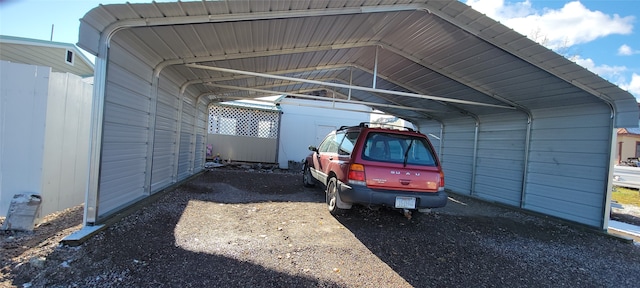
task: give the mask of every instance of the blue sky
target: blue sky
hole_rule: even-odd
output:
[[[640,35],[638,29],[640,22],[640,0],[584,0],[576,1],[554,0],[460,0],[468,5],[561,54],[631,93],[640,101]],[[126,3],[127,0],[0,0],[0,34],[45,40],[51,40],[53,24],[53,41],[69,43],[77,43],[79,20],[87,12],[100,4]],[[130,3],[151,3],[146,1],[129,0]],[[155,2],[172,2],[158,0]]]

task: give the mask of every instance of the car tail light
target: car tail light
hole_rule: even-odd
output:
[[[441,169],[439,173],[440,175],[440,182],[438,190],[441,191],[445,190],[444,189],[445,183],[444,177],[444,174],[442,170]]]
[[[365,178],[364,165],[360,164],[351,164],[349,168],[348,177],[349,183],[363,185],[367,184],[366,183]]]

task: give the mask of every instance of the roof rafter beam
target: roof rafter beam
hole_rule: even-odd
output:
[[[342,70],[353,67],[371,74],[371,70],[360,65],[354,64],[342,64],[338,65],[331,65],[292,69],[276,71],[274,74],[302,73],[310,71],[319,71]],[[189,85],[200,83],[213,82],[218,82],[251,78],[256,76],[244,75],[223,77],[203,79],[191,80],[182,85],[184,90]],[[454,109],[456,111],[465,115],[472,116],[470,112],[449,103],[445,103],[438,101],[433,101],[435,102]],[[410,91],[416,91],[419,89],[411,89],[402,84],[395,81],[384,75],[380,76],[379,77],[389,82],[402,87]],[[372,93],[385,100],[400,106],[405,106],[390,98],[376,93]],[[431,115],[426,114],[422,115],[429,118],[435,118]],[[345,83],[347,82],[337,79],[335,79]],[[300,81],[292,81],[296,83]],[[351,81],[348,85],[352,85]],[[345,98],[349,99],[349,95]],[[329,89],[323,88],[321,88],[327,90]]]
[[[425,65],[422,60],[394,47],[381,43],[374,43],[367,42],[363,43],[354,43],[338,45],[328,45],[312,47],[265,51],[261,52],[244,53],[228,54],[216,56],[198,57],[175,59],[167,60],[157,65],[155,71],[157,77],[162,69],[172,65],[189,64],[221,60],[243,59],[257,57],[263,57],[299,53],[325,51],[337,49],[346,49],[362,47],[381,47],[386,50],[401,56],[414,62],[422,65],[426,68],[477,91],[508,105],[515,106],[520,106],[498,96],[466,83],[461,80],[451,76],[441,70]],[[348,65],[335,65],[307,68],[277,71],[275,74],[285,74],[289,71],[302,71],[327,70],[327,67],[355,67],[394,84],[405,88],[411,91],[419,91],[419,89],[411,89],[402,84],[398,83],[383,75],[375,74],[372,70],[356,64]],[[455,107],[449,103],[435,101],[444,105],[451,105],[454,109],[463,114],[468,115],[468,111],[459,107]],[[239,76],[223,77],[230,80],[247,78],[256,76],[243,75],[245,76]]]
[[[255,77],[253,76],[231,76],[233,77],[214,78],[189,81],[182,86],[184,90],[189,85],[198,83],[202,83],[209,86],[215,86],[209,84],[213,82],[219,82],[229,80],[234,80],[244,78]],[[392,99],[376,93],[371,93],[378,97],[395,105],[399,108],[405,109],[410,106],[403,105]],[[298,84],[300,81],[290,81],[287,83],[281,83],[277,84],[252,87],[250,88],[271,88]],[[350,96],[345,95],[334,90],[328,89],[324,87],[310,89],[298,90],[297,93],[302,93],[299,91],[308,91],[327,90],[342,96],[348,100]],[[429,110],[431,111],[423,111],[419,113],[429,119],[437,119],[433,116],[424,112],[435,112],[442,113],[447,111]],[[294,69],[283,71],[277,71],[285,73],[297,72],[312,71],[315,69],[310,69]],[[273,95],[274,93],[287,94],[287,92],[279,91],[265,90],[264,95]],[[345,69],[354,65],[330,65],[337,67],[331,69]],[[344,80],[336,78],[322,78],[321,81],[333,80],[346,83]],[[390,105],[388,104],[381,103],[376,106],[379,107],[383,107],[380,105]],[[456,110],[464,114],[468,114],[468,112],[459,110]],[[246,99],[246,97],[238,97],[236,98]],[[451,105],[444,105],[447,107],[454,107]],[[234,88],[229,90],[231,91],[239,89]],[[226,98],[235,98],[233,97],[223,97]],[[435,103],[446,104],[440,102]]]
[[[403,105],[385,96],[371,93],[392,104],[389,104],[359,100],[355,100],[360,104],[378,107],[379,109],[383,109],[381,107],[395,108],[408,110],[417,111],[414,107]],[[265,88],[269,88],[294,85],[299,82],[293,81],[286,83],[249,87],[253,89],[261,89],[266,97],[268,95],[279,94],[295,96],[286,91],[263,90]],[[296,90],[296,93],[305,93],[302,91],[315,91],[322,90],[329,91],[337,95],[339,95],[343,98],[349,100],[349,96],[331,89],[329,89],[322,87],[312,88],[300,90]],[[430,114],[426,114],[426,112],[433,113],[445,113],[448,111],[435,110],[431,109],[421,108],[420,114],[429,119],[437,119]],[[205,82],[205,85],[218,87],[223,86],[230,86],[234,88],[228,88],[229,91],[240,90],[247,90],[245,89],[238,89],[238,86],[209,83]],[[322,81],[334,80],[339,82],[346,83],[346,81],[336,78],[321,78]],[[239,98],[246,99],[246,97],[237,97]],[[376,103],[370,105],[367,103]],[[226,98],[234,98],[232,97],[223,97]],[[242,88],[248,88],[247,86]],[[353,99],[355,96],[351,96]],[[326,99],[332,99],[331,97]],[[451,107],[447,105],[446,107]],[[460,111],[462,113],[466,112]]]
[[[461,104],[474,105],[498,108],[511,109],[515,109],[514,107],[469,101],[465,100],[453,99],[443,97],[426,95],[388,90],[341,84],[318,81],[282,76],[253,72],[224,68],[193,64],[185,64],[185,66],[192,68],[216,71],[237,74],[242,74],[275,79],[297,81],[308,83],[340,88],[351,89],[369,92],[387,94],[425,99],[431,100],[448,102]]]
[[[224,60],[244,59],[249,58],[274,56],[291,54],[315,52],[335,50],[372,47],[381,45],[380,43],[362,42],[357,42],[355,43],[337,44],[298,48],[275,50],[252,52],[237,53],[202,57],[191,57],[166,60],[158,64],[154,70],[156,77],[165,68],[172,65],[176,65],[197,63]]]
[[[268,94],[273,95],[288,95],[303,98],[315,100],[338,102],[358,104],[375,107],[383,107],[403,109],[417,111],[429,112],[433,113],[442,111],[438,111],[429,109],[419,108],[404,106],[363,101],[334,98],[330,98],[319,96],[314,96],[310,95],[287,92],[276,91],[261,89],[234,86],[218,84],[208,84],[208,85],[220,88],[234,90],[239,90],[255,92]]]
[[[341,64],[337,65],[330,65],[281,70],[272,73],[277,75],[293,73],[303,73],[311,71],[319,71],[344,70],[352,67],[366,72],[372,74],[371,70],[360,65],[354,64]],[[220,77],[204,79],[197,79],[188,81],[182,85],[182,89],[186,89],[187,86],[194,84],[210,82],[218,82],[251,78],[257,77],[256,76],[246,75],[233,75],[235,76]],[[455,111],[468,116],[473,116],[470,112],[455,105],[438,101],[434,101],[434,102],[445,106],[451,108]],[[413,89],[395,81],[384,75],[379,75],[377,76],[389,82],[402,87],[410,91],[417,91],[420,89]],[[383,99],[400,106],[405,106],[390,98],[376,93],[372,93]],[[422,115],[429,118],[435,118],[431,115],[426,114]],[[350,78],[349,85],[352,85]],[[300,81],[292,81],[296,83]],[[349,95],[345,98],[349,99]],[[341,82],[346,83],[346,81],[342,81]]]

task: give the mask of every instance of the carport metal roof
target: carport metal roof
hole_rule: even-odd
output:
[[[637,126],[638,110],[634,96],[563,57],[458,1],[366,0],[306,0],[244,1],[208,1],[165,3],[102,5],[88,12],[81,20],[78,46],[103,58],[110,40],[116,34],[156,66],[156,76],[165,69],[171,69],[188,79],[187,83],[214,102],[279,94],[302,96],[315,95],[314,99],[343,99],[335,101],[356,101],[408,120],[431,119],[442,121],[451,118],[497,113],[510,109],[516,109],[528,114],[531,110],[560,106],[564,103],[586,103],[604,101],[611,106],[616,128]],[[96,77],[103,77],[106,68],[98,62]]]

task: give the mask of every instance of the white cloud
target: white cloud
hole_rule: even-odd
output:
[[[629,46],[625,44],[624,44],[618,48],[618,55],[625,56],[630,56],[636,54],[640,54],[640,50],[634,50]]]
[[[526,0],[522,2],[511,3],[505,4],[503,0],[467,0],[466,4],[494,19],[500,21],[502,20],[528,16],[535,13],[535,11],[531,6],[530,0]]]
[[[617,84],[624,80],[623,73],[628,69],[624,66],[618,66],[600,65],[596,65],[592,59],[588,58],[584,59],[579,56],[574,56],[571,60],[590,71]]]
[[[598,75],[632,94],[640,103],[640,75],[633,73],[629,82],[624,74],[629,72],[629,68],[622,66],[596,65],[592,59],[588,58],[586,59],[576,56],[571,59],[572,61]]]
[[[537,10],[532,7],[529,0],[519,2],[507,3],[503,0],[467,0],[466,4],[514,29],[515,30],[552,49],[571,47],[576,44],[586,43],[602,37],[614,34],[628,34],[632,32],[634,16],[622,17],[618,14],[608,15],[599,11],[588,10],[580,1],[567,2],[561,9],[549,9]]]
[[[640,103],[640,75],[634,73],[633,72],[631,81],[627,84],[621,84],[620,86],[621,88],[626,90],[636,97],[639,101]]]

